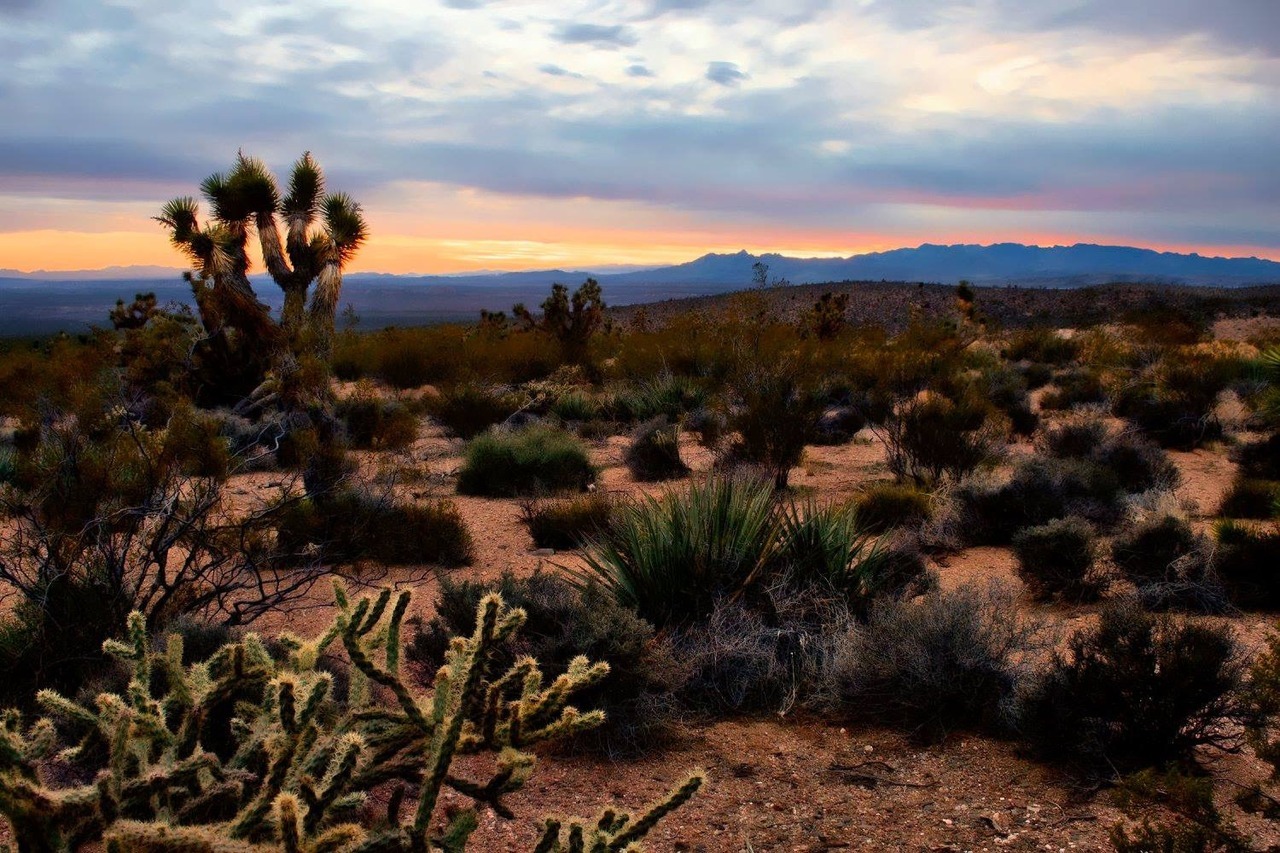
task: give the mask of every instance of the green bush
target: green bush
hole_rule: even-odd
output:
[[[393,565],[429,563],[450,567],[470,564],[473,556],[473,540],[461,512],[453,502],[445,500],[422,503],[397,503],[389,496],[377,496],[355,488],[325,496],[321,501],[306,499],[291,505],[281,514],[277,538],[280,547],[297,562],[308,561],[320,552],[329,560],[343,562],[370,560]]]
[[[702,407],[691,412],[685,417],[684,428],[698,436],[699,443],[704,447],[713,450],[718,448],[728,429],[728,421],[724,414],[718,410]]]
[[[1101,585],[1092,573],[1096,556],[1096,536],[1088,522],[1077,517],[1053,520],[1045,524],[1020,530],[1013,538],[1012,545],[1018,564],[1017,573],[1034,597],[1044,600],[1056,598],[1078,601],[1094,598],[1101,592]]]
[[[1112,524],[1122,516],[1122,492],[1113,472],[1090,461],[1034,457],[1019,464],[1005,483],[998,485],[966,484],[959,489],[957,495],[965,539],[973,544],[1008,545],[1018,531],[1072,515],[1078,515],[1096,524]]]
[[[1022,711],[1021,724],[1033,747],[1042,757],[1070,762],[1105,776],[1190,760],[1196,747],[1223,739],[1236,712],[1243,666],[1230,628],[1146,613],[1132,605],[1116,605],[1103,610],[1096,626],[1077,631],[1069,640],[1066,653],[1055,653],[1053,662],[1029,694]]]
[[[597,420],[603,414],[603,407],[599,401],[587,394],[577,391],[572,391],[558,397],[551,406],[550,413],[561,421],[566,423],[579,422],[587,422]]]
[[[624,460],[633,478],[641,482],[654,482],[680,478],[686,476],[690,470],[681,458],[679,448],[679,429],[677,425],[668,421],[665,416],[660,416],[643,424],[632,433],[631,442],[624,453]]]
[[[1215,532],[1218,546],[1215,553],[1214,568],[1232,601],[1239,607],[1273,609],[1280,603],[1280,532],[1259,530],[1224,520],[1216,525]]]
[[[641,422],[664,416],[673,422],[678,422],[683,415],[703,408],[709,403],[709,394],[705,386],[694,378],[685,375],[665,372],[647,381],[629,387],[614,396],[612,407],[618,419],[631,422]]]
[[[1056,330],[1044,327],[1035,327],[1017,331],[1012,335],[1002,354],[1010,361],[1027,361],[1045,364],[1061,365],[1071,362],[1079,355],[1079,347],[1076,342],[1063,336]]]
[[[1244,476],[1251,478],[1270,480],[1280,480],[1280,433],[1276,433],[1264,439],[1240,445],[1233,452],[1233,458],[1237,461]]]
[[[717,598],[740,591],[763,571],[777,548],[779,532],[768,485],[741,479],[715,479],[693,485],[686,494],[669,492],[658,498],[646,496],[619,508],[610,531],[591,540],[584,555],[586,567],[580,580],[599,582],[621,602],[660,627],[702,617],[710,612]]]
[[[562,491],[580,491],[596,479],[597,474],[582,443],[571,434],[561,429],[543,425],[532,425],[517,430],[493,431],[477,436],[468,445],[458,481],[458,491],[463,494],[496,497],[532,496]]]
[[[613,501],[607,493],[597,492],[569,498],[548,500],[536,500],[525,502],[521,508],[521,520],[529,531],[536,547],[563,550],[577,548],[590,537],[602,535],[609,529],[615,508]]]
[[[1270,481],[1238,477],[1224,496],[1217,514],[1228,518],[1249,519],[1270,519],[1275,515],[1277,504],[1280,499],[1280,484]]]
[[[843,716],[904,726],[920,737],[936,740],[957,729],[1003,730],[1010,724],[1015,697],[1025,677],[1026,660],[1036,644],[1036,631],[1018,612],[1015,599],[1007,590],[994,585],[984,588],[965,587],[953,592],[932,591],[919,602],[882,602],[873,607],[865,625],[854,626],[826,662],[826,708]]]
[[[1098,464],[1109,470],[1116,478],[1121,488],[1130,493],[1137,493],[1154,489],[1174,489],[1182,479],[1179,470],[1162,449],[1151,442],[1126,431],[1112,437],[1098,448],[1092,458]]]
[[[1094,418],[1069,422],[1050,429],[1044,434],[1042,443],[1045,454],[1059,458],[1090,458],[1110,438],[1110,433],[1106,425],[1102,420]]]
[[[396,450],[409,446],[417,439],[418,417],[401,402],[381,400],[372,395],[356,395],[339,401],[336,407],[336,414],[344,423],[348,440],[352,446],[359,449]]]
[[[805,446],[814,440],[824,407],[822,395],[806,384],[798,367],[791,363],[766,366],[756,365],[734,383],[735,404],[731,410],[729,424],[737,437],[728,454],[728,461],[759,465],[773,476],[776,490],[786,488],[791,469],[802,460]]]
[[[900,479],[908,476],[918,482],[935,482],[946,476],[958,479],[996,461],[1005,449],[1003,430],[992,419],[988,404],[974,394],[967,394],[956,401],[938,394],[925,394],[900,403],[883,426],[878,428],[886,445],[889,469]]]
[[[1031,363],[1019,369],[1029,390],[1036,390],[1049,384],[1053,377],[1053,370],[1050,365],[1043,363]]]
[[[931,517],[933,510],[931,495],[909,484],[878,483],[862,489],[853,500],[857,516],[864,529],[874,533],[882,533],[895,528],[919,525]]]
[[[520,409],[523,403],[518,395],[467,381],[442,390],[438,395],[426,398],[426,412],[438,422],[452,435],[466,439],[472,439],[492,426],[504,422]]]
[[[431,621],[415,623],[406,654],[433,672],[445,661],[450,636],[467,635],[475,630],[476,608],[486,595],[497,592],[510,607],[519,607],[527,614],[522,630],[499,648],[500,665],[507,666],[526,655],[538,660],[547,674],[553,678],[567,672],[579,655],[608,664],[611,670],[601,681],[579,692],[579,700],[587,707],[598,708],[606,714],[604,724],[574,739],[575,745],[601,750],[612,755],[642,752],[664,739],[675,719],[676,697],[683,671],[673,658],[669,644],[656,636],[653,627],[596,587],[577,588],[559,575],[540,572],[521,578],[505,572],[497,581],[488,583],[443,578]]]
[[[1227,594],[1211,562],[1211,549],[1207,537],[1195,533],[1185,519],[1165,513],[1140,522],[1112,542],[1112,558],[1123,577],[1133,583],[1144,606],[1151,610],[1184,610],[1203,613],[1222,613],[1232,609]]]

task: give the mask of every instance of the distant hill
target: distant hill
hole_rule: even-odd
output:
[[[1014,285],[1043,288],[1070,288],[1109,283],[1173,284],[1224,287],[1280,283],[1280,262],[1254,258],[1219,258],[1127,247],[1084,244],[1044,247],[1008,243],[992,245],[928,245],[840,258],[796,258],[773,254],[708,254],[687,263],[649,269],[554,270],[436,275],[348,274],[342,302],[352,304],[367,328],[474,319],[481,308],[507,310],[515,301],[537,305],[554,282],[575,285],[593,273],[599,280],[610,305],[629,305],[683,297],[713,295],[751,286],[756,261],[768,264],[770,277],[794,284],[869,281],[923,282],[953,284],[963,278],[982,285]],[[0,270],[0,335],[45,334],[61,330],[76,331],[105,322],[107,311],[117,298],[130,299],[136,291],[155,291],[163,302],[189,300],[189,292],[178,271],[157,267],[120,267],[96,271],[20,273]],[[263,300],[278,307],[279,291],[266,277],[254,277]]]

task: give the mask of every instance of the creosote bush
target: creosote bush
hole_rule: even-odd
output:
[[[110,642],[106,650],[131,664],[134,673],[126,693],[101,693],[89,707],[47,690],[37,696],[45,715],[29,725],[13,710],[0,721],[0,804],[20,850],[68,851],[94,844],[112,853],[140,851],[328,851],[339,852],[462,850],[479,823],[475,808],[458,809],[438,820],[440,794],[446,788],[508,819],[514,817],[503,798],[523,786],[535,764],[531,746],[581,734],[605,721],[601,711],[581,712],[569,704],[572,697],[601,683],[610,667],[578,656],[549,685],[532,657],[501,664],[495,652],[515,636],[527,616],[492,594],[480,600],[470,637],[453,637],[435,678],[424,692],[401,673],[401,630],[411,593],[390,591],[352,601],[337,587],[339,617],[318,639],[279,638],[285,659],[274,660],[254,634],[224,646],[204,661],[184,666],[182,642],[172,635],[163,651],[152,649],[142,616],[130,617],[127,642]],[[546,852],[585,843],[596,849],[623,849],[696,793],[704,779],[696,773],[670,794],[632,818],[610,810],[598,821],[546,819],[532,848]],[[332,675],[318,666],[328,651],[339,647],[351,664],[351,684],[344,702],[334,697]],[[484,769],[457,766],[456,757],[480,754],[493,756]],[[373,807],[373,792],[386,785],[393,791],[386,806]],[[50,774],[61,765],[79,772]],[[53,774],[71,782],[45,782]]]
[[[358,394],[340,401],[336,407],[336,414],[346,427],[346,435],[351,446],[359,449],[390,450],[402,449],[413,443],[417,436],[418,418],[409,407],[400,402],[380,400],[375,394]]]
[[[425,402],[427,413],[438,422],[452,435],[466,439],[472,439],[492,426],[504,422],[522,407],[523,401],[518,395],[473,382],[464,382],[446,388],[434,396],[427,397]]]
[[[1123,494],[1115,474],[1110,470],[1088,460],[1033,457],[1020,463],[1005,483],[970,483],[962,485],[957,494],[965,537],[970,543],[996,545],[1009,544],[1018,531],[1072,515],[1078,515],[1096,524],[1113,524],[1121,518]]]
[[[1087,522],[1077,517],[1068,517],[1018,531],[1013,538],[1012,545],[1018,564],[1018,575],[1034,596],[1042,600],[1056,598],[1078,601],[1097,598],[1104,585],[1093,574],[1097,546],[1095,533]]]
[[[535,496],[555,492],[581,490],[596,480],[596,470],[590,461],[586,449],[575,436],[559,428],[536,424],[518,429],[491,431],[478,436],[468,444],[463,465],[459,473],[458,490],[461,494],[495,497]]]
[[[899,527],[909,527],[923,523],[931,517],[933,510],[931,495],[910,484],[878,483],[862,489],[853,500],[853,506],[860,522],[868,532],[881,533]]]
[[[1169,616],[1148,614],[1130,603],[1104,608],[1096,626],[1077,631],[1030,692],[1022,712],[1022,729],[1040,756],[1075,763],[1090,772],[1109,775],[1190,760],[1195,746],[1230,743],[1230,722],[1239,715],[1238,693],[1244,668],[1231,629]]]
[[[886,445],[889,469],[900,479],[909,478],[918,483],[934,483],[945,477],[958,479],[998,460],[1004,450],[1004,429],[994,421],[988,405],[975,394],[967,394],[957,400],[936,394],[924,394],[898,403],[883,426],[876,428]]]

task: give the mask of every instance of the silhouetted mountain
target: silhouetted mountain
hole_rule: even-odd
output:
[[[978,284],[1062,288],[1117,282],[1208,285],[1229,287],[1280,282],[1280,263],[1256,258],[1223,258],[1161,252],[1129,247],[1090,245],[1039,247],[1008,243],[992,245],[928,245],[840,258],[796,258],[773,254],[708,254],[687,263],[651,269],[596,273],[609,305],[628,305],[691,296],[711,295],[751,287],[755,262],[768,264],[770,278],[801,284],[847,281],[892,281],[954,283],[964,278]],[[555,281],[574,286],[593,273],[589,271],[545,270],[501,273],[487,272],[432,276],[356,273],[346,276],[342,302],[352,304],[367,327],[473,320],[480,309],[508,310],[515,301],[537,306]],[[175,270],[129,267],[82,273],[21,274],[10,278],[0,270],[0,335],[43,334],[60,330],[80,330],[106,321],[106,313],[117,298],[131,299],[137,291],[155,291],[163,302],[189,300],[189,290]],[[278,308],[280,292],[265,275],[253,277],[265,302]]]

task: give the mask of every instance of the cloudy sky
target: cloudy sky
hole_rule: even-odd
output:
[[[1280,258],[1280,0],[529,0],[291,0],[244,3],[222,0],[0,0],[0,267],[65,269],[122,264],[179,264],[151,216],[168,196],[193,193],[202,177],[229,164],[239,147],[281,169],[309,148],[329,171],[331,187],[349,190],[364,203],[374,233],[356,268],[397,272],[683,261],[709,250],[768,250],[810,255],[843,254],[930,242],[1100,242]]]

